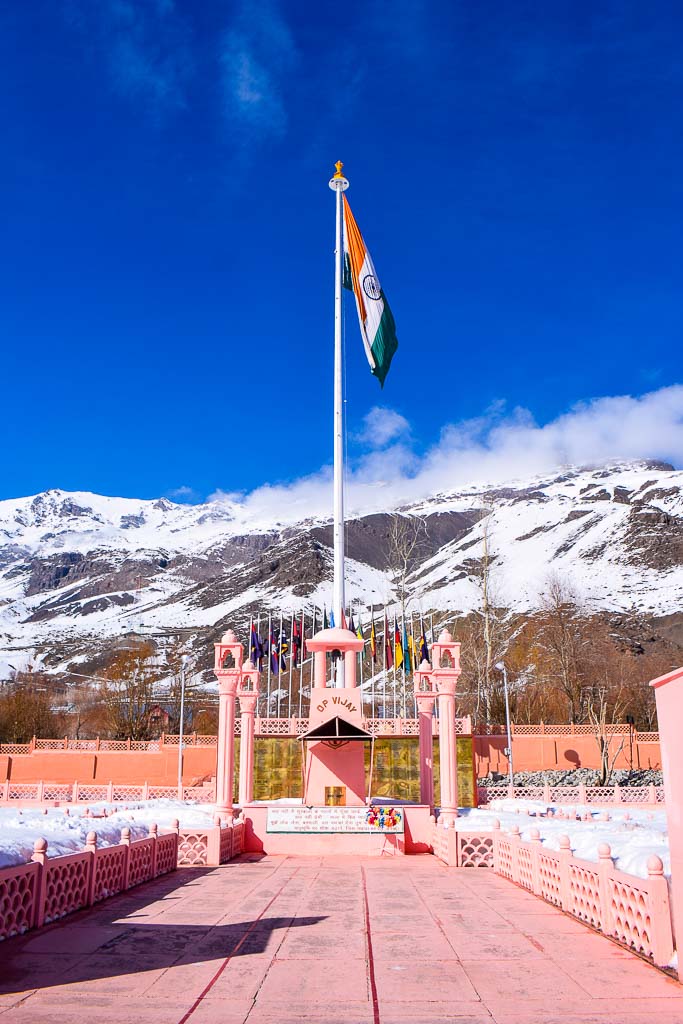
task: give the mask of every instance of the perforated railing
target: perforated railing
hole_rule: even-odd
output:
[[[590,862],[573,856],[568,835],[559,836],[560,851],[549,850],[543,844],[537,829],[532,829],[528,840],[521,839],[517,826],[509,833],[503,833],[496,821],[492,831],[476,833],[471,830],[433,825],[432,852],[446,863],[463,867],[491,867],[499,874],[650,959],[659,966],[671,964],[674,946],[668,887],[660,858],[652,855],[647,862],[648,877],[644,880],[620,871],[614,867],[609,844],[600,844],[598,862]]]
[[[481,806],[488,804],[497,799],[531,800],[562,805],[603,804],[658,804],[664,802],[664,787],[651,785],[641,786],[614,786],[606,787],[568,786],[548,786],[517,786],[499,785],[478,787],[478,801]]]

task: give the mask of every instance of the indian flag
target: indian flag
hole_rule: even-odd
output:
[[[398,346],[394,319],[376,273],[375,268],[344,194],[344,285],[354,293],[365,351],[372,372],[379,380],[382,388],[393,356]]]

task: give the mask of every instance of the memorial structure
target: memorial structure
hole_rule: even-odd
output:
[[[344,427],[342,321],[342,285],[354,292],[364,346],[372,372],[383,384],[398,343],[393,319],[373,264],[344,194],[349,186],[339,161],[328,185],[335,194],[336,214],[335,257],[333,450],[334,454],[333,519],[334,559],[333,615],[336,627],[320,630],[306,644],[315,657],[308,728],[299,738],[302,748],[302,799],[261,805],[253,802],[254,735],[253,720],[260,678],[256,667],[245,668],[243,647],[230,630],[215,647],[215,673],[220,687],[217,783],[217,810],[224,815],[232,813],[236,700],[241,706],[239,801],[247,821],[247,849],[292,853],[343,852],[415,852],[429,849],[434,811],[431,718],[435,700],[439,702],[441,822],[448,827],[458,815],[455,713],[455,689],[459,673],[459,647],[446,632],[433,645],[432,665],[425,661],[416,675],[416,694],[420,708],[420,804],[393,806],[372,799],[374,736],[363,727],[361,693],[356,681],[356,660],[364,642],[345,626],[344,519]],[[369,769],[365,754],[370,745]]]

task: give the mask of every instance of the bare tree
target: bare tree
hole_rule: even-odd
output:
[[[387,560],[400,605],[402,618],[405,618],[407,602],[407,579],[427,541],[426,521],[420,516],[393,513],[390,518],[387,540]]]
[[[547,676],[549,682],[565,696],[570,724],[580,722],[585,716],[585,710],[582,705],[582,690],[585,680],[584,667],[591,640],[580,617],[576,593],[567,581],[556,575],[548,577],[541,604],[542,617],[537,636],[537,645],[545,656],[539,659],[541,671]]]
[[[480,522],[482,542],[481,558],[473,564],[470,571],[479,594],[477,603],[463,628],[463,668],[475,691],[472,715],[476,723],[492,724],[496,720],[504,721],[504,693],[501,673],[494,666],[505,656],[513,634],[513,629],[510,615],[499,595],[495,578],[495,568],[496,556],[492,545],[493,507],[489,502],[487,506],[488,512]]]
[[[160,676],[160,671],[154,660],[155,651],[153,645],[147,642],[140,642],[128,649],[120,651],[107,670],[108,681],[101,684],[100,693],[108,731],[116,738],[129,738],[139,740],[149,739],[151,732],[150,712],[154,702],[154,687]]]

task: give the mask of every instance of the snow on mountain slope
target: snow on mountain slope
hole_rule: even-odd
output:
[[[0,502],[0,663],[15,663],[21,651],[41,651],[51,665],[63,664],[102,648],[112,638],[131,631],[194,628],[204,645],[229,624],[240,624],[256,609],[288,610],[331,602],[332,565],[329,521],[270,522],[254,517],[243,504],[229,500],[193,506],[52,490],[40,495]],[[421,541],[406,584],[413,610],[470,610],[478,601],[476,578],[486,528],[493,561],[493,583],[500,602],[521,611],[537,608],[548,574],[558,574],[571,582],[589,609],[633,609],[656,617],[679,611],[683,595],[683,473],[658,463],[616,464],[594,469],[565,469],[547,477],[482,488],[447,490],[398,511],[421,522]],[[391,509],[376,510],[358,511],[347,526],[347,599],[354,604],[377,607],[395,600],[388,539]]]

